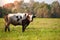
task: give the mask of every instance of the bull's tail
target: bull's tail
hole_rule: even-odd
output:
[[[8,20],[8,15],[7,13],[4,17],[5,22],[9,21]]]

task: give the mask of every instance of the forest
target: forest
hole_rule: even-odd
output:
[[[58,1],[54,1],[52,4],[48,4],[44,2],[41,3],[37,2],[25,3],[22,1],[18,2],[18,1],[13,2],[15,3],[10,3],[6,4],[1,7],[0,8],[0,19],[2,16],[3,18],[5,14],[14,13],[18,13],[19,12],[23,13],[26,12],[30,12],[34,15],[39,18],[60,18],[60,5]]]

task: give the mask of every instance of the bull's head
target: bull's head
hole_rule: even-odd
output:
[[[34,20],[32,19],[36,17],[32,14],[28,14],[27,17],[27,19],[31,22]]]

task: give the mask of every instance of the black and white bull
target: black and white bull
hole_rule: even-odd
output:
[[[33,17],[34,18],[32,14],[24,13],[19,13],[15,14],[8,14],[4,16],[5,24],[5,33],[7,30],[10,31],[10,29],[9,25],[12,24],[15,26],[18,25],[22,25],[22,32],[24,32],[26,28],[29,24],[29,23],[33,21]]]

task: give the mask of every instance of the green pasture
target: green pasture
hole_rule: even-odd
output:
[[[4,23],[5,25],[4,20],[3,18],[0,18],[0,40],[60,40],[60,18],[36,18],[32,21],[34,22],[31,22],[29,26],[26,28],[25,32],[22,32],[22,26],[17,25],[19,26],[13,26],[11,23],[10,28],[11,31],[9,32],[4,32],[4,26],[5,28]]]

